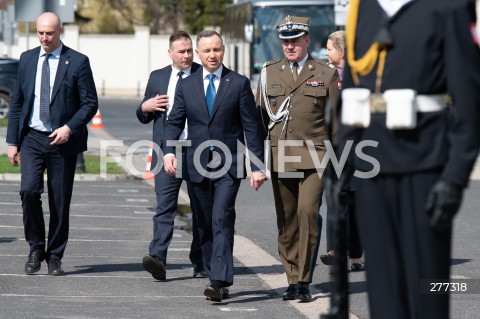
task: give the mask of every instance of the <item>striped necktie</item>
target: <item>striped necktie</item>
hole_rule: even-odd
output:
[[[40,119],[43,123],[47,123],[49,120],[50,96],[50,69],[48,61],[51,55],[50,53],[46,53],[42,67],[41,79],[40,96],[40,110],[39,114]]]

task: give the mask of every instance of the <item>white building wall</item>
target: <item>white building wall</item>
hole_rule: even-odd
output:
[[[172,63],[168,56],[169,36],[150,35],[148,27],[136,27],[134,35],[88,35],[78,34],[78,26],[70,25],[64,27],[64,33],[61,39],[66,45],[88,56],[90,61],[97,89],[99,95],[143,96],[150,72]],[[29,40],[28,47],[25,34],[20,35],[17,46],[7,47],[4,43],[0,43],[0,54],[8,55],[18,59],[23,51],[39,46],[39,40],[34,32],[28,36]],[[192,36],[194,48],[196,36]]]

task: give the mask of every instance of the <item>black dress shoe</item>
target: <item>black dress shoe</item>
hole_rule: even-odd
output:
[[[61,262],[60,259],[50,259],[48,262],[48,275],[55,276],[63,276],[65,273],[61,266]]]
[[[298,299],[302,302],[309,302],[313,300],[309,285],[310,284],[306,283],[299,282],[298,285]]]
[[[298,294],[298,288],[297,284],[289,284],[289,285],[282,297],[283,300],[293,300],[297,298]]]
[[[166,270],[164,262],[158,257],[154,256],[146,255],[143,258],[143,268],[152,275],[152,277],[158,280],[162,281],[166,279]]]
[[[223,298],[224,299],[228,299],[229,297],[229,288],[223,286],[220,281],[213,280],[210,284],[208,284],[204,291],[204,295],[208,298],[206,299],[217,302],[221,302]]]
[[[207,271],[204,269],[203,265],[194,265],[193,278],[207,278],[208,276]]]
[[[363,263],[351,263],[351,271],[357,272],[360,271],[364,271],[365,269],[365,264]]]
[[[328,255],[322,255],[320,256],[320,260],[321,260],[323,264],[328,265],[330,266],[334,264],[334,256],[332,255],[326,254]]]
[[[32,274],[39,271],[41,267],[41,262],[45,259],[45,255],[44,251],[38,249],[30,253],[25,264],[25,273],[28,274]]]

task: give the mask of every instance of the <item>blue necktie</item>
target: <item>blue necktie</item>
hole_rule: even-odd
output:
[[[207,76],[209,80],[209,84],[207,88],[206,95],[206,100],[208,111],[209,116],[211,116],[212,111],[215,98],[216,94],[215,86],[213,80],[216,77],[214,76],[216,75],[212,74],[207,75]]]
[[[40,110],[39,114],[40,119],[43,123],[47,123],[49,120],[50,93],[50,71],[48,59],[52,55],[48,52],[45,56],[44,61],[42,67],[41,79],[40,96]]]

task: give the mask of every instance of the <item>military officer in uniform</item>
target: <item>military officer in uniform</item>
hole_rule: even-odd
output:
[[[318,205],[322,191],[322,172],[317,170],[326,152],[325,144],[326,132],[324,120],[326,106],[329,99],[332,105],[336,103],[339,93],[339,77],[334,67],[324,62],[313,59],[307,51],[310,43],[309,32],[310,18],[287,16],[277,25],[285,59],[267,62],[263,68],[258,87],[256,100],[264,138],[270,142],[271,158],[271,175],[277,218],[279,255],[287,275],[288,287],[283,296],[284,300],[298,299],[305,302],[312,300],[310,285],[316,260],[319,231]]]
[[[357,179],[356,205],[360,235],[365,250],[368,292],[371,318],[433,318],[449,318],[449,293],[435,294],[430,291],[431,284],[450,281],[451,238],[453,218],[459,209],[463,191],[469,181],[469,175],[478,153],[480,131],[480,52],[472,33],[475,20],[473,0],[396,0],[351,0],[347,25],[347,64],[343,76],[341,125],[337,134],[341,150],[346,141],[343,136],[355,136],[358,141],[377,141],[377,146],[362,149],[364,154],[378,161],[379,171],[368,178]],[[354,169],[364,173],[373,171],[371,165],[355,156]],[[443,98],[445,93],[449,93],[455,106],[454,115]]]

